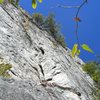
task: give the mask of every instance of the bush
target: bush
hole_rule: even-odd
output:
[[[50,14],[46,17],[44,17],[40,14],[34,14],[33,17],[34,21],[35,20],[38,25],[39,26],[43,29],[44,29],[49,32],[52,37],[56,40],[56,42],[64,47],[66,47],[65,40],[64,42],[64,38],[60,33],[60,26],[56,23],[55,18],[56,17],[52,14]]]
[[[98,89],[94,91],[94,100],[100,100],[100,89]]]
[[[90,62],[86,63],[83,67],[83,70],[87,72],[90,76],[94,74],[94,72],[96,69],[96,63],[94,62]]]
[[[57,24],[55,20],[55,16],[53,14],[49,14],[45,21],[45,27],[47,27],[47,29],[55,39],[55,34],[58,33],[59,33],[60,29],[59,25]]]
[[[95,100],[100,100],[100,62],[96,63],[98,62],[88,62],[90,63],[86,63],[83,67],[83,70],[87,72],[91,77],[94,81],[95,82],[96,90],[94,92]]]
[[[33,18],[38,25],[41,26],[44,22],[44,16],[43,18],[42,14],[36,13],[34,15],[33,13]]]
[[[9,75],[8,70],[9,70],[13,67],[9,64],[5,64],[3,63],[1,64],[0,65],[0,76],[7,77],[9,78],[10,77],[10,73]]]
[[[100,85],[100,70],[96,69],[98,70],[95,70],[92,76],[93,80],[99,85]]]
[[[59,34],[58,34],[55,39],[56,39],[57,43],[61,45],[63,45],[61,46],[65,48],[66,46],[66,44],[63,36]]]

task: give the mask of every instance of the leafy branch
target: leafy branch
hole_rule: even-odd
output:
[[[79,49],[81,48],[89,52],[93,53],[92,49],[87,45],[85,44],[80,45],[79,37],[78,37],[79,22],[81,22],[81,19],[79,18],[79,14],[84,5],[87,3],[87,0],[84,0],[79,6],[77,10],[77,11],[75,16],[75,21],[76,21],[75,35],[76,34],[77,44],[78,44],[77,46],[74,45],[73,49],[72,49],[72,54],[73,54],[74,51],[74,55],[72,55],[73,58],[75,55],[80,54],[80,50]],[[76,47],[76,48],[75,47]],[[74,50],[75,49],[75,50]]]
[[[42,0],[32,0],[32,6],[35,10],[37,6],[37,1],[40,3],[42,3]]]
[[[81,19],[79,18],[79,14],[84,5],[87,3],[87,0],[84,0],[80,5],[76,6],[68,6],[58,5],[55,7],[69,8],[77,8],[77,13],[76,11],[75,18],[74,19],[76,23],[75,28],[75,32],[77,43],[78,44],[74,44],[74,45],[71,52],[72,53],[72,57],[75,57],[75,55],[79,55],[80,53],[80,48],[81,48],[92,53],[94,52],[92,50],[88,45],[84,44],[80,45],[80,43],[78,33],[79,26],[79,22],[81,22]]]

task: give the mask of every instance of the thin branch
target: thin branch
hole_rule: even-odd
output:
[[[75,17],[76,21],[76,25],[75,30],[76,38],[78,46],[79,49],[80,47],[80,43],[78,35],[78,31],[79,27],[78,22],[79,24],[80,20],[78,16],[82,7],[86,4],[88,0],[84,0],[80,5],[76,6],[70,6],[58,5],[56,7],[69,8],[77,8],[77,11]]]
[[[76,17],[78,17],[78,15],[81,9],[85,4],[86,2],[87,4],[87,0],[84,0],[80,6],[79,7],[76,14]]]
[[[79,47],[80,47],[80,43],[78,35],[78,28],[79,26],[77,21],[76,24],[75,33],[78,46]]]
[[[78,26],[79,21],[76,21],[76,28],[75,32],[78,45],[78,48],[80,48],[80,44],[78,34],[79,24]],[[78,16],[82,7],[87,3],[87,0],[84,0],[80,5],[76,13],[75,18],[80,18]]]
[[[68,8],[79,8],[81,6],[68,6],[60,5],[55,6],[57,7]]]

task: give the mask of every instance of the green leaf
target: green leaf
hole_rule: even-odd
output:
[[[74,44],[74,45],[71,51],[72,57],[75,57],[76,53],[77,55],[78,48],[78,44]]]
[[[42,0],[37,0],[41,3],[42,3]]]
[[[2,4],[4,1],[5,0],[0,0],[0,4]]]
[[[36,0],[32,0],[32,6],[35,10],[37,6],[37,4]]]
[[[76,55],[80,55],[80,50],[77,50],[77,51]]]
[[[80,46],[85,50],[90,52],[93,53],[92,49],[88,46],[88,45],[84,44]]]

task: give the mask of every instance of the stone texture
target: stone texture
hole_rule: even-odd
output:
[[[2,5],[0,7],[0,59],[1,63],[3,62],[12,64],[12,69],[8,72],[13,76],[9,79],[4,78],[0,77],[0,100],[93,100],[92,96],[93,80],[83,71],[81,65],[85,63],[79,58],[76,56],[73,60],[70,53],[70,49],[67,48],[65,49],[61,46],[57,44],[55,40],[45,31],[41,30],[34,22],[34,20],[32,20],[30,15],[28,15],[25,11],[20,8],[17,9],[17,8],[12,5],[8,4],[6,6]]]

